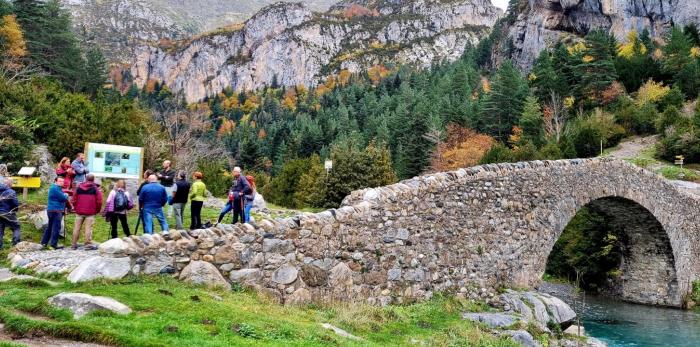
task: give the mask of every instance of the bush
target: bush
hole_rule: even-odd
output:
[[[226,197],[228,193],[227,193],[232,183],[232,177],[229,172],[227,164],[224,160],[219,161],[201,160],[198,164],[198,169],[203,175],[203,181],[206,185],[208,190],[216,197]],[[193,173],[187,173],[191,176]]]
[[[510,149],[506,146],[501,143],[497,143],[488,151],[487,151],[480,161],[480,164],[486,164],[499,163],[512,162],[514,161],[514,157]]]
[[[615,123],[614,116],[597,109],[591,116],[583,116],[570,123],[567,129],[568,134],[576,151],[577,156],[582,157],[590,157],[598,155],[601,149],[601,143],[603,147],[614,146],[624,137],[625,131],[623,127]]]
[[[23,111],[13,105],[0,107],[0,163],[8,164],[8,168],[13,172],[19,169],[29,154],[34,143],[33,141],[32,132],[35,126],[34,122],[28,120]]]

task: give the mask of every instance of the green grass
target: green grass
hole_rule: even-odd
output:
[[[461,313],[466,311],[485,310],[484,306],[459,299],[438,296],[426,302],[403,306],[376,307],[358,304],[283,306],[248,291],[228,291],[192,286],[177,281],[169,277],[130,277],[117,281],[99,281],[81,284],[63,283],[57,287],[33,285],[25,281],[12,281],[0,284],[0,319],[5,325],[6,331],[18,336],[46,335],[61,338],[120,346],[314,346],[323,345],[368,346],[408,345],[455,346],[459,345],[504,347],[518,345],[508,339],[496,337],[478,325],[461,319]],[[46,302],[46,298],[61,292],[78,292],[111,297],[131,307],[134,312],[124,316],[97,311],[75,321],[68,311],[51,307]],[[360,337],[364,341],[355,341],[341,337],[321,327],[320,323],[330,323]],[[192,300],[192,296],[197,296],[199,300]]]

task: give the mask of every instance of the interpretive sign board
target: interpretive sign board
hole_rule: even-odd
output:
[[[88,170],[98,177],[102,177],[124,179],[139,179],[143,164],[143,148],[117,145],[93,143],[87,143],[85,150]]]

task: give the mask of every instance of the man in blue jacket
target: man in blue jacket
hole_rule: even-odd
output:
[[[19,203],[16,192],[12,188],[12,179],[8,178],[0,178],[0,249],[3,249],[3,243],[5,228],[8,227],[13,231],[12,244],[13,246],[19,242],[20,242],[20,225],[17,218],[16,212],[19,206]]]
[[[72,162],[71,166],[75,173],[75,177],[73,181],[78,184],[82,183],[86,180],[86,176],[89,172],[87,165],[85,161],[85,153],[79,153],[76,159]]]
[[[163,212],[163,208],[168,200],[166,189],[162,185],[158,183],[158,179],[156,175],[153,174],[148,177],[148,183],[143,186],[138,196],[139,200],[139,205],[142,209],[144,229],[145,234],[153,234],[153,216],[159,221],[163,234],[168,234],[169,227],[166,220]]]
[[[68,202],[69,196],[63,192],[64,178],[59,176],[55,178],[54,183],[49,190],[47,207],[48,225],[44,232],[41,243],[48,250],[64,248],[62,246],[58,246],[58,239],[61,228],[61,224],[66,207],[66,202]]]

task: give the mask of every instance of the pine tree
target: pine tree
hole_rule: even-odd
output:
[[[100,48],[96,45],[92,45],[88,50],[86,54],[84,76],[82,80],[83,90],[86,93],[94,96],[97,92],[103,88],[107,80],[107,72],[106,61]]]
[[[517,122],[519,117],[522,112],[525,98],[528,94],[528,87],[520,72],[516,69],[510,61],[506,61],[498,70],[495,75],[491,84],[491,91],[486,98],[484,108],[482,112],[482,117],[484,124],[483,132],[501,141],[506,140],[512,128]]]
[[[574,72],[579,82],[575,87],[579,100],[584,100],[594,105],[599,105],[602,101],[602,94],[617,78],[617,73],[613,62],[614,52],[614,44],[610,35],[600,30],[593,30],[586,37],[586,47],[581,58],[574,66]]]
[[[539,147],[544,143],[544,121],[542,112],[537,98],[533,96],[528,96],[525,101],[522,114],[519,121],[519,125],[523,132],[522,140],[526,142],[530,142]]]

